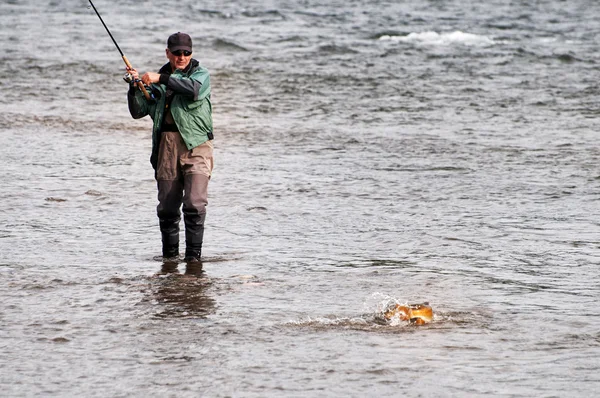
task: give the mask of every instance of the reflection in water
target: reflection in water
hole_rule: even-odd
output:
[[[215,311],[216,305],[215,301],[207,293],[213,283],[205,274],[202,268],[202,263],[194,264],[187,264],[183,274],[179,271],[177,263],[164,263],[161,268],[161,271],[153,278],[151,290],[153,296],[153,300],[160,306],[159,310],[155,312],[155,316],[161,318],[203,318]]]

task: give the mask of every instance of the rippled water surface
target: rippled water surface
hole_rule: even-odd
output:
[[[167,35],[184,30],[194,37],[195,57],[212,72],[216,168],[210,187],[203,268],[161,267],[154,176],[149,162],[151,121],[131,119],[127,111],[123,61],[94,13],[84,1],[7,0],[0,3],[1,78],[0,171],[5,181],[0,197],[0,383],[5,396],[182,396],[231,397],[446,396],[569,397],[592,396],[600,387],[600,276],[600,150],[598,145],[600,5],[590,0],[500,1],[308,1],[180,2],[95,0],[95,4],[130,61],[141,71],[160,69]],[[382,307],[388,302],[429,302],[435,313],[433,323],[420,327],[383,321]]]

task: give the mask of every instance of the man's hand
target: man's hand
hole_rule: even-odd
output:
[[[127,66],[126,69],[128,73],[132,76],[133,80],[131,83],[135,82],[144,95],[147,100],[150,101],[154,99],[153,95],[147,91],[143,84],[140,84],[139,75],[138,71],[134,68],[130,66],[129,61],[126,62]],[[147,75],[154,75],[158,76],[156,82],[160,78],[160,74],[154,73],[146,73],[142,78],[141,82],[145,83],[144,77],[150,82],[151,80]],[[150,83],[146,83],[147,85]],[[125,57],[122,58],[126,59]]]
[[[134,81],[140,80],[139,79],[139,74],[137,70],[133,68],[126,67],[126,71],[133,77]]]
[[[141,79],[144,84],[148,86],[152,83],[158,83],[160,78],[160,73],[148,72],[143,75]]]

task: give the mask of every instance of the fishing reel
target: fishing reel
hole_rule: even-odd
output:
[[[126,83],[131,84],[129,83],[135,82],[135,80],[132,74],[127,72],[123,77],[123,79]]]

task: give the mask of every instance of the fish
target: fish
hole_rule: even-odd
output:
[[[433,311],[431,306],[427,303],[422,303],[418,304],[408,304],[404,305],[398,304],[393,304],[384,310],[383,317],[390,322],[393,318],[397,318],[403,321],[409,321],[409,323],[416,325],[423,325],[432,322],[433,318]]]

